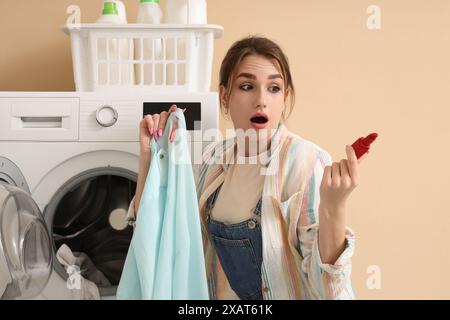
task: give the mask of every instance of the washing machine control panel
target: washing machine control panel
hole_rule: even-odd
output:
[[[38,141],[106,142],[139,142],[139,123],[145,115],[159,113],[169,109],[171,105],[175,104],[180,108],[186,108],[185,117],[190,140],[195,141],[204,140],[205,144],[214,138],[209,138],[210,132],[219,128],[219,98],[217,92],[192,93],[192,92],[168,94],[136,94],[121,92],[85,92],[25,93],[0,93],[0,141]]]

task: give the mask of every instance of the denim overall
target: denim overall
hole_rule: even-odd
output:
[[[223,269],[226,275],[230,285],[241,300],[263,300],[262,289],[261,271],[262,259],[262,238],[260,222],[261,220],[261,207],[262,199],[259,200],[253,211],[253,217],[237,224],[228,224],[212,219],[211,213],[222,185],[207,199],[207,220],[210,236],[213,243]]]

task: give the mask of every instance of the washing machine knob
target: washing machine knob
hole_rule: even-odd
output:
[[[110,106],[106,105],[97,109],[96,114],[96,120],[100,125],[104,127],[108,127],[112,126],[117,122],[118,118],[118,113],[115,108],[114,108]]]

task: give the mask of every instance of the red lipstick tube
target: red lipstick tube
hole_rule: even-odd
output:
[[[355,152],[357,159],[358,159],[366,153],[368,153],[370,148],[371,143],[373,143],[378,136],[378,134],[376,133],[372,133],[365,137],[361,137],[352,144],[352,146]]]

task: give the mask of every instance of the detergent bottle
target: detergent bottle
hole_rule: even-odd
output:
[[[137,85],[158,85],[162,84],[163,77],[162,62],[163,55],[162,54],[162,38],[152,38],[139,39],[135,40],[135,51],[134,58],[140,62],[135,66],[136,82]],[[140,0],[138,15],[136,21],[139,24],[147,24],[156,25],[161,24],[162,12],[159,4],[160,0]],[[156,61],[161,61],[161,63],[157,65]]]
[[[134,84],[134,70],[132,61],[133,53],[133,40],[125,38],[121,39],[115,38],[99,38],[97,43],[98,71],[98,85],[102,86],[107,85],[130,85]],[[98,24],[112,25],[110,24],[122,25],[126,25],[126,15],[124,10],[122,10],[122,18],[120,17],[117,3],[121,3],[120,1],[116,2],[116,1],[107,0],[103,2],[103,9],[101,17],[97,21]]]
[[[140,0],[140,2],[138,14],[137,19],[137,23],[146,24],[160,24],[161,22],[162,16],[162,12],[160,6],[160,0]]]
[[[188,24],[207,24],[207,4],[206,0],[188,0]]]
[[[100,17],[97,21],[96,23],[103,24],[122,24],[124,23],[122,19],[120,18],[119,13],[116,2],[112,0],[105,0],[107,1],[103,1],[103,8],[102,13]]]
[[[127,20],[126,10],[125,6],[122,1],[118,0],[114,0],[114,3],[115,1],[119,16],[123,23],[128,23]]]
[[[207,24],[207,5],[206,0],[167,0],[166,5],[166,23],[171,24]]]

